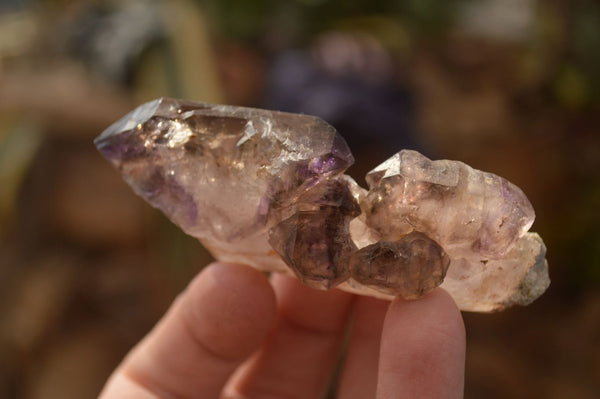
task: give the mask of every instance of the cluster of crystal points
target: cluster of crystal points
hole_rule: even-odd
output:
[[[461,162],[444,160],[433,161],[414,151],[403,150],[367,174],[368,191],[360,187],[344,172],[354,161],[347,144],[330,125],[317,117],[238,107],[189,102],[164,98],[142,105],[103,132],[94,142],[102,154],[117,167],[134,191],[163,212],[187,233],[198,238],[219,260],[245,263],[262,270],[292,273],[307,285],[322,289],[335,287],[355,293],[383,298],[416,298],[440,285],[451,294],[461,309],[472,311],[493,311],[515,304],[528,304],[542,294],[549,285],[544,243],[536,233],[527,233],[534,220],[533,208],[521,190],[501,177],[473,169]]]

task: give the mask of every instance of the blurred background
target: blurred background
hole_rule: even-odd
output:
[[[600,2],[593,0],[202,0],[150,1],[0,0],[0,398],[95,398],[108,375],[129,348],[151,328],[175,296],[210,258],[201,246],[136,197],[91,143],[103,129],[141,102],[165,95],[209,102],[260,107],[319,115],[334,125],[349,142],[358,162],[349,172],[360,182],[364,173],[401,148],[416,148],[430,157],[456,159],[507,178],[525,190],[538,214],[532,230],[539,232],[547,244],[552,284],[547,294],[530,306],[493,314],[464,314],[468,335],[466,398],[597,398],[600,391],[600,37]]]

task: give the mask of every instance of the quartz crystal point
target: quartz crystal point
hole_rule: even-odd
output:
[[[286,268],[280,258],[274,254],[266,239],[267,218],[274,208],[284,207],[305,190],[325,179],[344,171],[354,161],[348,146],[335,129],[317,117],[230,106],[214,105],[163,98],[142,105],[105,130],[95,141],[100,152],[115,165],[135,192],[164,213],[187,233],[199,239],[217,258],[225,261],[249,263],[254,266],[271,270],[280,270]]]
[[[354,281],[373,288],[374,290],[394,296],[399,295],[407,299],[415,299],[428,292],[442,283],[450,262],[449,257],[439,245],[424,234],[417,232],[412,232],[394,242],[384,241],[379,241],[363,248],[353,254],[350,263],[351,274]]]
[[[438,242],[452,258],[477,257],[500,259],[508,252],[514,243],[528,231],[536,216],[527,198],[519,188],[497,175],[476,170],[461,162],[445,160],[432,161],[415,151],[403,150],[367,174],[366,179],[370,189],[363,203],[369,226],[376,230],[386,239],[393,239],[414,230],[425,233]]]
[[[262,270],[293,274],[307,285],[321,289],[336,287],[357,294],[388,298],[399,295],[409,299],[416,298],[441,284],[453,297],[461,309],[484,312],[498,310],[514,304],[528,304],[542,294],[549,285],[544,243],[536,233],[526,233],[534,220],[533,208],[521,190],[501,177],[473,169],[461,162],[444,160],[432,161],[414,151],[401,151],[367,174],[368,192],[343,173],[354,160],[344,140],[330,125],[316,117],[230,106],[205,104],[162,98],[142,105],[108,128],[95,141],[100,152],[117,168],[134,191],[163,212],[187,233],[199,239],[216,258],[223,261],[245,263]]]
[[[292,206],[294,214],[275,225],[269,232],[269,242],[291,268],[299,279],[307,285],[316,288],[328,289],[348,279],[350,274],[349,264],[351,255],[358,249],[350,237],[349,226],[350,221],[361,213],[357,199],[353,196],[350,185],[355,183],[344,177],[339,177],[335,179],[329,179],[315,186],[299,197],[296,204]]]

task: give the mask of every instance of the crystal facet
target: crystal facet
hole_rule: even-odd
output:
[[[444,160],[433,161],[414,151],[403,150],[367,174],[368,191],[358,186],[344,171],[354,160],[344,140],[330,125],[316,117],[232,106],[203,104],[164,98],[140,106],[107,129],[95,141],[100,152],[117,168],[134,191],[163,212],[187,233],[199,239],[218,260],[248,264],[261,270],[293,274],[307,285],[321,289],[336,287],[351,292],[383,298],[417,298],[441,284],[454,298],[461,309],[473,311],[493,311],[515,304],[527,304],[542,294],[549,285],[544,243],[536,233],[527,233],[534,220],[533,208],[521,190],[501,177],[476,170],[461,162]]]

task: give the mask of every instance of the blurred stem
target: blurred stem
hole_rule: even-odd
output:
[[[0,236],[4,235],[9,229],[14,215],[21,184],[28,168],[34,158],[41,143],[43,137],[35,125],[28,123],[12,123],[0,120]]]

